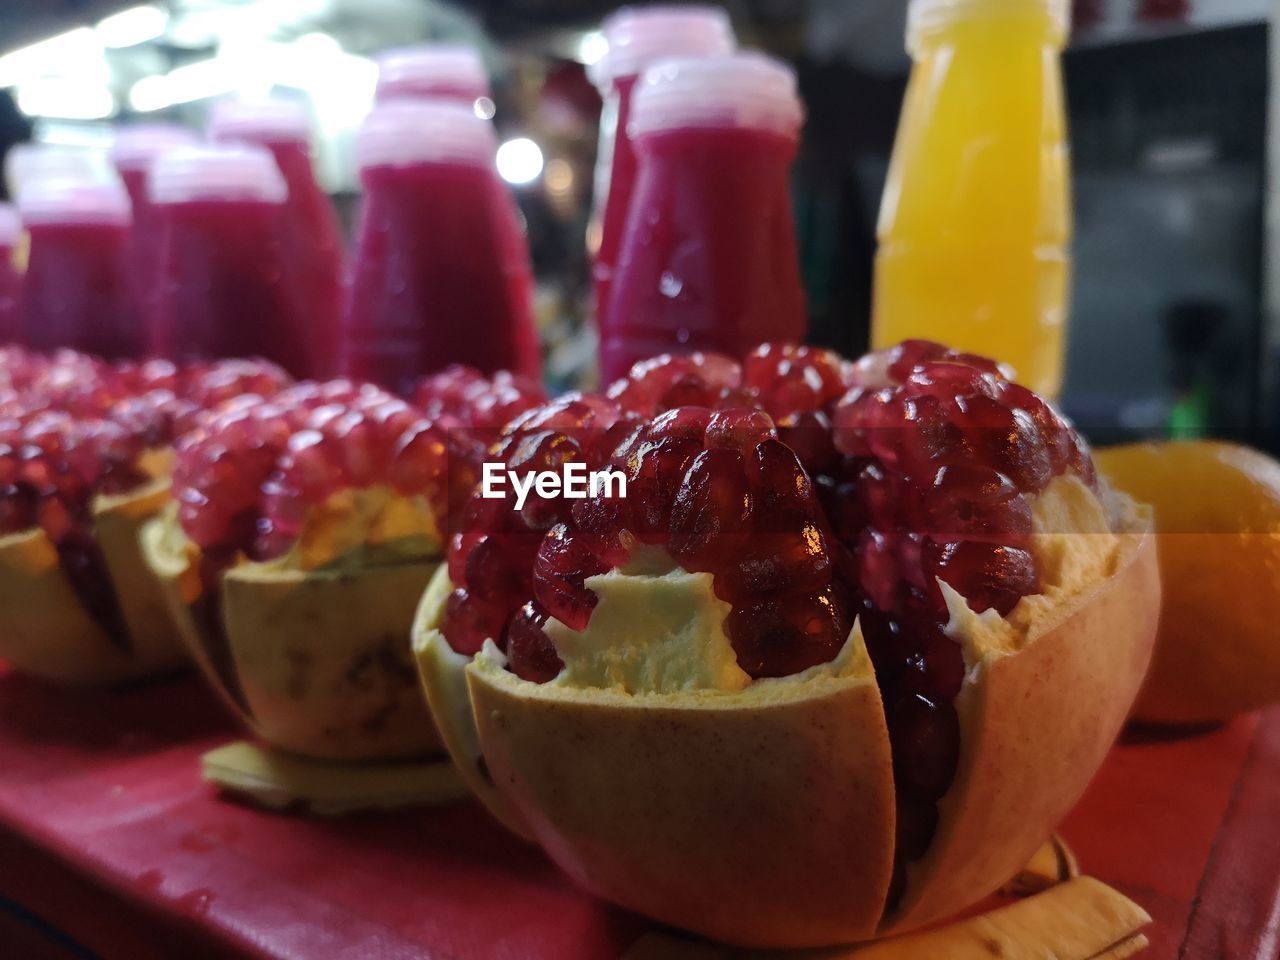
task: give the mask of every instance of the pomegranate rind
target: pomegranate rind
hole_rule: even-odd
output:
[[[23,673],[59,684],[78,686],[106,685],[176,671],[187,663],[181,644],[162,611],[162,596],[150,583],[138,544],[139,530],[159,513],[169,498],[168,480],[158,479],[128,494],[99,498],[94,507],[94,530],[129,633],[129,649],[120,645],[87,613],[62,570],[54,546],[39,527],[0,538],[0,657]]]
[[[969,671],[957,700],[961,748],[955,780],[939,805],[939,822],[932,844],[922,861],[908,868],[907,885],[898,908],[886,921],[880,933],[898,933],[952,915],[999,888],[1020,869],[1083,793],[1119,733],[1150,663],[1160,606],[1160,585],[1155,542],[1147,515],[1134,515],[1123,533],[1114,572],[1037,625],[1017,652],[988,651]]]
[[[583,888],[632,910],[726,942],[752,947],[804,947],[866,939],[876,933],[892,871],[894,822],[892,765],[883,707],[859,631],[854,631],[843,654],[844,668],[757,683],[733,693],[686,692],[631,695],[620,691],[528,683],[505,670],[492,643],[465,670],[482,754],[494,783],[555,862]]]
[[[495,786],[484,759],[467,684],[466,669],[472,658],[453,651],[440,631],[446,601],[454,588],[443,565],[436,573],[422,597],[416,614],[412,632],[413,646],[423,693],[443,745],[465,785],[496,819],[512,832],[526,840],[532,839],[528,826],[519,812]]]
[[[152,482],[138,492],[121,496],[100,496],[95,505],[95,530],[129,635],[133,657],[142,662],[153,665],[157,672],[188,666],[189,662],[182,644],[167,614],[165,597],[148,569],[140,538],[140,530],[162,511],[171,498],[171,487],[167,478]]]
[[[404,759],[438,753],[442,748],[418,689],[409,647],[409,630],[418,600],[438,565],[428,561],[349,566],[303,571],[276,564],[245,563],[231,569],[223,577],[221,616],[225,631],[225,668],[210,656],[215,645],[192,610],[203,594],[197,571],[199,551],[181,534],[172,508],[143,530],[143,546],[153,578],[164,593],[167,611],[192,658],[240,721],[259,738],[274,747],[317,759],[359,761]]]

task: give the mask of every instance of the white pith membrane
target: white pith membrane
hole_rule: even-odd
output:
[[[524,680],[505,670],[505,657],[491,640],[473,659],[453,652],[438,629],[451,586],[445,569],[439,570],[419,609],[414,639],[424,686],[446,745],[472,789],[508,827],[543,844],[560,866],[590,889],[670,923],[750,946],[816,946],[914,927],[954,912],[993,890],[1006,876],[986,888],[936,891],[938,871],[955,867],[953,819],[973,817],[969,781],[989,774],[968,769],[965,753],[981,749],[969,741],[991,739],[984,725],[990,684],[1006,699],[1014,682],[998,664],[1016,660],[1049,634],[1055,651],[1071,641],[1056,629],[1093,629],[1135,590],[1142,601],[1115,626],[1125,678],[1105,694],[1085,761],[1080,757],[1049,759],[1056,776],[1068,762],[1079,769],[1101,755],[1118,729],[1149,654],[1154,627],[1149,598],[1157,594],[1147,512],[1104,489],[1099,497],[1073,474],[1055,478],[1040,495],[1028,497],[1033,515],[1032,553],[1039,567],[1042,593],[1024,597],[1004,619],[992,611],[975,614],[955,591],[943,584],[952,616],[946,632],[961,645],[967,675],[955,703],[961,722],[961,760],[951,786],[938,805],[939,826],[925,858],[907,864],[907,888],[893,915],[884,914],[893,844],[893,792],[884,709],[858,624],[835,659],[787,677],[752,680],[738,667],[722,625],[730,606],[713,596],[710,574],[691,574],[650,557],[585,581],[599,599],[586,630],[574,632],[551,618],[545,628],[565,666],[560,675],[543,685]],[[887,781],[887,798],[860,797],[867,812],[855,827],[867,836],[847,844],[838,825],[825,834],[836,846],[855,848],[859,858],[886,860],[860,880],[864,898],[827,910],[841,919],[824,930],[813,921],[803,934],[782,931],[787,921],[763,920],[749,937],[735,931],[759,906],[738,904],[721,918],[704,903],[686,908],[669,896],[670,876],[643,874],[634,847],[612,859],[604,835],[614,828],[566,798],[572,760],[546,750],[535,735],[596,736],[592,727],[606,716],[640,755],[617,763],[659,764],[649,743],[689,717],[729,726],[731,739],[750,729],[767,755],[774,724],[783,738],[807,711],[823,714],[789,750],[823,764],[826,736],[836,735],[834,763],[847,765],[850,751],[864,759],[853,768]],[[831,771],[822,770],[814,783],[802,769],[785,788],[808,803]],[[826,722],[851,717],[868,724],[852,748]],[[732,797],[702,798],[710,807],[680,813],[706,827]],[[824,854],[790,850],[777,862],[785,868]],[[534,787],[522,781],[537,762],[555,769]],[[522,734],[520,719],[536,720],[537,732]],[[1082,653],[1087,669],[1101,666],[1101,657]],[[1083,789],[1084,780],[1072,772],[1067,788]],[[694,807],[699,800],[672,796],[670,802]],[[739,764],[752,756],[729,750]],[[848,787],[838,777],[826,790]],[[1090,691],[1066,691],[1069,697],[1086,697]],[[694,736],[708,731],[695,722]]]

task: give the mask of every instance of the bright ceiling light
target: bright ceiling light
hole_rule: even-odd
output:
[[[236,89],[240,80],[233,62],[216,57],[178,67],[166,74],[144,77],[134,84],[129,93],[129,105],[138,112],[148,112],[231,92]]]
[[[101,42],[91,27],[81,27],[0,56],[0,88],[13,86],[25,80],[42,76],[67,75],[84,76],[86,69],[105,69]]]
[[[49,117],[70,120],[96,120],[108,118],[116,113],[116,103],[111,91],[105,87],[70,78],[46,77],[23,82],[17,89],[17,105],[24,114],[31,117]]]
[[[583,33],[579,38],[577,44],[576,59],[584,65],[589,66],[593,65],[601,60],[608,50],[608,42],[603,33],[597,29]]]
[[[167,27],[169,17],[167,11],[155,5],[142,5],[125,9],[98,22],[94,29],[99,40],[106,48],[126,48],[147,42],[163,36]]]
[[[502,143],[497,150],[496,163],[499,174],[504,180],[513,185],[526,185],[537,179],[543,168],[543,155],[541,149],[533,140],[526,138],[515,138]]]

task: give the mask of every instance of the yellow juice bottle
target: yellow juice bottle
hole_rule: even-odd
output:
[[[911,0],[906,41],[914,62],[880,214],[873,321],[874,346],[885,347],[909,338],[926,338],[1002,360],[1016,368],[1021,383],[1054,397],[1061,388],[1070,267],[1070,177],[1060,56],[1069,28],[1069,0]]]

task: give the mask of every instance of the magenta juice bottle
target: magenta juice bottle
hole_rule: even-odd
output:
[[[20,241],[22,228],[16,208],[9,204],[0,202],[0,347],[21,341],[21,296],[22,278],[17,266],[16,250]]]
[[[448,99],[474,106],[478,100],[490,97],[489,79],[483,62],[477,50],[466,45],[426,44],[389,50],[377,55],[378,75],[375,98],[379,103],[402,98]]]
[[[808,324],[799,274],[787,177],[803,115],[791,69],[764,56],[745,53],[724,57],[664,61],[646,73],[636,93],[631,127],[638,154],[637,177],[602,326],[601,363],[605,380],[623,375],[633,362],[665,351],[715,350],[738,356],[764,341],[803,341]]]
[[[22,296],[21,342],[32,349],[46,351],[67,347],[112,359],[137,358],[145,352],[146,339],[133,296],[128,260],[131,213],[127,194],[119,179],[112,174],[88,179],[70,179],[60,176],[37,177],[23,184],[16,201],[30,243]]]
[[[374,106],[357,139],[357,157],[365,196],[344,320],[345,373],[407,394],[417,377],[459,362],[489,373],[503,368],[540,377],[540,356],[532,313],[532,285],[528,252],[512,198],[497,177],[494,161],[496,142],[492,126],[464,104],[425,100],[395,100]]]
[[[197,141],[194,132],[181,126],[165,124],[138,124],[117,128],[111,151],[111,159],[128,193],[132,211],[132,226],[129,245],[130,277],[144,330],[150,331],[156,324],[160,248],[159,225],[148,195],[148,179],[151,166],[157,157],[166,151],[178,147],[194,145]]]
[[[624,8],[607,19],[602,26],[609,50],[589,71],[603,99],[591,222],[588,231],[588,245],[593,255],[592,270],[598,323],[605,307],[634,186],[637,159],[629,131],[633,94],[641,74],[653,63],[674,56],[688,57],[728,55],[735,48],[735,41],[727,15],[722,9],[706,6]]]
[[[271,152],[286,184],[287,196],[283,212],[285,261],[304,300],[304,306],[312,319],[295,375],[319,379],[333,376],[340,366],[339,345],[344,263],[343,241],[334,206],[317,180],[312,160],[310,121],[302,104],[282,99],[256,102],[224,101],[216,105],[208,128],[212,140],[219,143],[237,142],[260,145]]]
[[[160,156],[153,167],[148,190],[161,224],[161,279],[156,326],[151,335],[155,354],[179,360],[258,356],[272,360],[298,376],[307,366],[312,319],[285,264],[283,211],[287,187],[270,153],[262,148],[237,144],[176,149]]]

